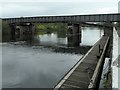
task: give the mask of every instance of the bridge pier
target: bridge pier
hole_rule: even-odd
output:
[[[11,40],[14,41],[16,40],[15,35],[16,28],[16,24],[9,24],[9,25],[11,29]]]
[[[33,24],[29,23],[25,23],[20,25],[19,26],[21,33],[21,37],[23,37],[23,40],[27,40],[27,41],[31,40],[35,30],[33,29],[35,29]]]
[[[68,32],[68,38],[67,36],[68,40],[68,47],[79,47],[79,45],[81,42],[81,29],[79,24],[68,24],[68,29],[67,34]]]
[[[34,33],[34,29],[35,29],[33,24],[29,23],[25,23],[23,24],[10,24],[11,32],[11,40],[15,41],[16,40],[31,40],[32,36]]]
[[[112,58],[112,54],[113,40],[113,29],[112,22],[106,22],[104,25],[104,36],[109,36],[110,39],[108,49],[106,56],[110,58]]]
[[[104,25],[104,35],[107,36],[109,36],[112,40],[113,36],[113,27],[111,22],[106,22]]]

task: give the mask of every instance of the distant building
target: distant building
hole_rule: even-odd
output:
[[[120,0],[118,3],[118,13],[120,13]]]

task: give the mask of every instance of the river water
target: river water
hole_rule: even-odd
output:
[[[46,48],[42,46],[23,45],[18,45],[20,44],[15,45],[10,43],[5,42],[7,43],[0,44],[0,47],[2,47],[2,87],[5,88],[51,88],[55,86],[58,82],[72,67],[83,55],[71,53],[57,53],[55,52],[51,49],[46,47]],[[91,28],[84,28],[86,29],[82,30],[82,41],[81,45],[93,45],[103,34],[103,30],[100,30],[96,28],[89,29]],[[49,43],[58,45],[61,44],[67,44],[67,38],[59,38],[58,39],[57,34],[53,33],[49,34],[39,35],[37,37],[37,42]],[[36,36],[35,37],[36,39]]]
[[[102,29],[100,30],[97,28],[92,28],[84,27],[84,29],[82,29],[81,33],[82,31],[81,41],[83,41],[79,44],[83,46],[85,45],[86,47],[86,45],[90,46],[94,45],[94,44],[98,39],[99,41],[99,39],[103,34],[103,30]],[[34,37],[34,43],[38,43],[37,44],[39,43],[40,45],[41,42],[45,44],[49,44],[48,43],[52,45],[67,45],[68,44],[67,41],[68,43],[67,38],[68,37],[64,36],[59,37],[59,35],[55,33],[50,33],[52,34],[48,34],[38,35]]]
[[[3,51],[2,55],[3,59],[2,65],[3,64],[2,70],[3,68],[3,87],[14,87],[18,88],[22,87],[27,88],[45,88],[53,87],[68,70],[80,59],[82,55],[68,54],[67,53],[65,54],[52,52],[52,51],[46,48],[38,47],[19,46],[19,45],[17,46],[9,44],[3,44]]]

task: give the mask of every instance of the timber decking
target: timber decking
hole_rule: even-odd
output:
[[[81,60],[80,59],[76,65],[74,65],[74,66],[65,76],[56,86],[54,89],[55,90],[59,89],[60,90],[64,88],[65,89],[70,88],[68,89],[75,88],[88,89],[88,87],[92,87],[91,83],[92,83],[91,79],[93,80],[93,85],[96,81],[94,83],[94,80],[96,80],[95,78],[97,77],[96,74],[97,76],[100,70],[98,69],[101,68],[101,65],[103,61],[104,53],[105,55],[105,50],[106,50],[109,39],[109,37],[105,36],[104,36],[91,48]],[[102,59],[101,57],[102,55]]]

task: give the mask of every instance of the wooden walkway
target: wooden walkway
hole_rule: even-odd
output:
[[[73,67],[60,81],[55,87],[54,90],[59,90],[63,89],[67,90],[66,89],[68,90],[70,89],[74,90],[76,88],[82,88],[79,90],[84,89],[96,88],[97,82],[100,75],[100,71],[104,62],[104,58],[106,51],[107,46],[109,41],[109,37],[104,36],[97,42],[96,43],[82,58],[82,59],[77,62]]]

